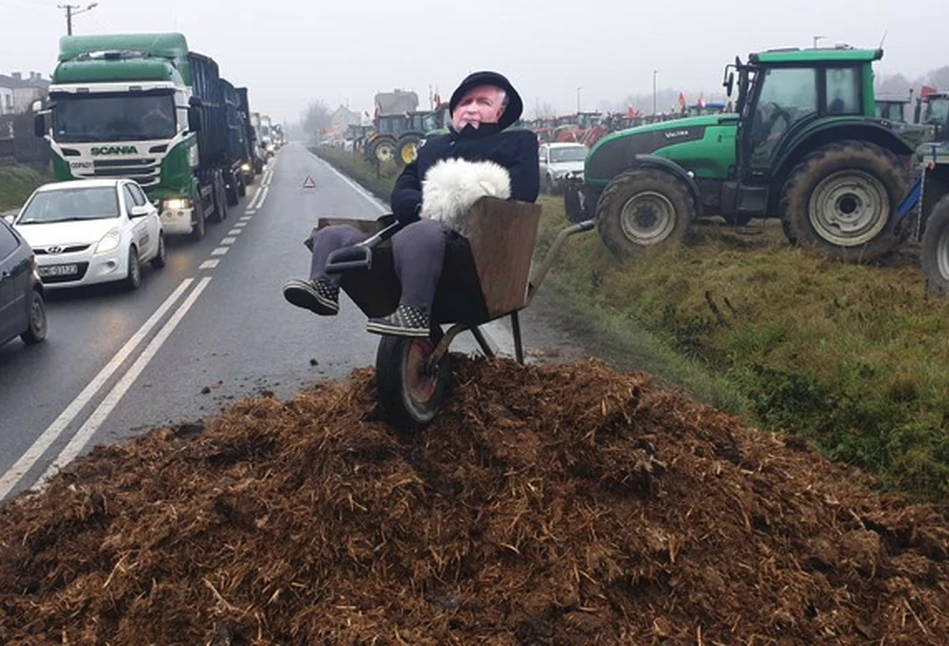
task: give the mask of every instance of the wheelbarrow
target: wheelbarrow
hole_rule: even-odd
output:
[[[516,361],[525,363],[519,314],[534,298],[567,236],[594,229],[592,219],[568,226],[560,232],[532,278],[532,260],[541,213],[541,205],[483,197],[469,210],[447,242],[444,262],[431,313],[432,328],[429,338],[382,335],[376,354],[376,385],[380,404],[387,421],[400,432],[413,433],[433,420],[442,405],[451,373],[449,347],[458,335],[469,330],[486,357],[496,356],[480,328],[487,323],[510,316]],[[341,288],[368,318],[388,316],[397,308],[402,291],[394,269],[391,238],[402,227],[389,215],[374,221],[321,218],[316,230],[341,223],[356,227],[371,237],[361,243],[335,251],[329,256],[326,272],[341,275]]]

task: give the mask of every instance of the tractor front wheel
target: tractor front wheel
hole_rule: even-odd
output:
[[[907,191],[908,180],[896,157],[886,149],[867,142],[845,141],[824,146],[804,158],[792,172],[782,191],[781,210],[782,225],[789,241],[849,262],[870,262],[880,258],[892,250],[902,239],[897,232],[896,206]]]
[[[934,293],[944,295],[949,294],[949,196],[945,196],[937,203],[926,222],[920,252],[922,268],[929,290]]]
[[[628,171],[617,176],[607,185],[597,203],[596,212],[597,229],[603,242],[611,252],[620,257],[628,257],[670,248],[681,242],[689,225],[696,215],[695,202],[687,186],[668,172],[648,169]]]

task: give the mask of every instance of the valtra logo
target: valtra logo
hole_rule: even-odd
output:
[[[120,155],[139,154],[136,146],[126,145],[121,146],[96,146],[91,148],[90,152],[92,156],[109,155]]]

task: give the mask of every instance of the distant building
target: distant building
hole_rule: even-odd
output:
[[[335,131],[344,131],[349,125],[359,125],[361,122],[361,115],[357,112],[351,110],[344,106],[340,105],[332,114],[330,118],[332,129]]]
[[[0,115],[15,114],[20,114],[28,111],[34,101],[45,98],[48,92],[50,81],[42,78],[42,74],[35,72],[30,72],[28,77],[24,78],[22,74],[17,71],[8,76],[0,73]]]
[[[399,114],[416,111],[419,103],[418,94],[413,91],[405,91],[397,89],[392,92],[382,93],[377,93],[375,97],[375,105],[377,114]]]

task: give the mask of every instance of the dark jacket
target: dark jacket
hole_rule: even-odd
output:
[[[471,161],[493,161],[508,170],[511,181],[511,199],[526,202],[535,202],[539,192],[539,171],[538,140],[536,134],[527,130],[502,131],[482,125],[479,129],[466,128],[460,133],[453,130],[448,134],[431,137],[418,151],[416,160],[407,165],[396,181],[391,197],[392,212],[404,225],[418,220],[422,199],[422,181],[430,168],[438,161],[450,158],[459,158]]]

